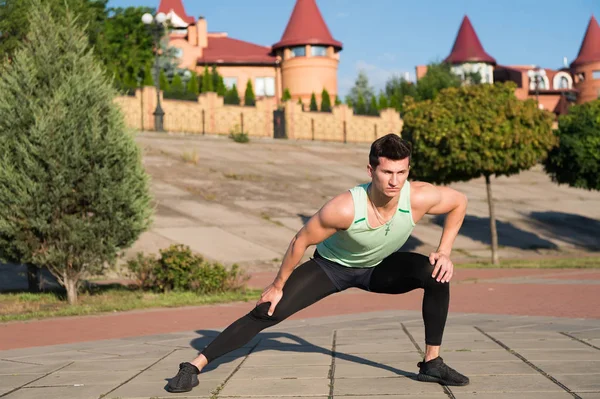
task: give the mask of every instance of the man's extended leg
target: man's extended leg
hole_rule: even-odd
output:
[[[206,364],[223,355],[241,347],[248,342],[261,331],[282,321],[293,314],[325,297],[338,291],[327,275],[313,259],[295,268],[284,286],[282,299],[278,304],[272,316],[267,315],[270,306],[268,302],[255,307],[251,312],[234,322],[220,334],[203,350],[199,356],[190,363],[181,363],[180,372],[169,382],[167,389],[171,392],[187,392],[197,385],[197,375]]]
[[[419,380],[437,382],[447,385],[465,385],[469,382],[468,378],[445,365],[439,356],[439,352],[449,307],[449,284],[438,282],[432,276],[434,266],[430,264],[428,257],[420,254],[404,252],[398,252],[391,255],[374,268],[370,281],[369,290],[376,293],[398,294],[408,292],[418,288],[424,289],[424,294],[422,306],[422,312],[425,328],[425,337],[426,351],[424,360],[419,365],[420,369]],[[430,379],[428,374],[434,374]]]

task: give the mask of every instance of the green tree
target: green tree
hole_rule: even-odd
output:
[[[327,90],[324,88],[321,95],[321,112],[331,112],[332,110],[331,105],[331,101],[330,96]]]
[[[227,89],[224,83],[224,80],[222,76],[219,76],[218,79],[218,83],[216,87],[216,91],[218,95],[224,97],[227,91]]]
[[[154,82],[152,70],[150,66],[148,64],[144,70],[144,74],[142,86],[154,86]]]
[[[248,79],[245,91],[244,101],[244,105],[247,106],[255,106],[256,100],[252,84],[251,79]]]
[[[69,303],[77,303],[77,290],[84,278],[99,272],[107,265],[115,261],[119,252],[134,243],[142,232],[150,226],[151,210],[148,179],[141,161],[140,149],[127,129],[120,108],[113,100],[117,94],[88,46],[87,37],[70,12],[63,17],[53,16],[49,5],[34,0],[29,23],[31,30],[19,50],[14,53],[11,61],[3,64],[0,72],[0,195],[0,257],[13,263],[33,264],[47,268],[66,289]]]
[[[218,89],[219,85],[219,78],[220,76],[217,69],[216,65],[213,65],[211,68],[210,77],[211,75],[212,83],[213,87],[215,91]]]
[[[285,88],[281,101],[284,102],[290,100],[291,100],[292,97],[290,92],[288,88]]]
[[[493,85],[472,85],[441,90],[435,99],[416,102],[412,99],[406,99],[403,119],[404,123],[402,134],[413,146],[411,173],[414,179],[443,184],[485,177],[488,199],[492,248],[492,262],[498,265],[496,224],[491,188],[491,176],[508,176],[530,168],[543,159],[556,142],[552,129],[552,114],[538,109],[533,100],[520,101],[514,95],[515,84],[510,83]]]
[[[213,84],[213,80],[211,75],[208,69],[208,66],[205,66],[204,71],[202,77],[203,77],[202,82],[202,91],[203,93],[210,92],[214,92],[215,90]]]
[[[340,96],[336,95],[335,100],[335,105],[338,106],[336,105],[341,105],[342,103],[342,102],[339,97]]]
[[[368,114],[374,116],[379,116],[379,110],[378,106],[377,99],[374,95],[372,98],[371,96],[371,100],[368,111]]]
[[[301,98],[298,98],[298,102],[296,102],[300,105],[301,105],[302,110],[304,111],[304,104]]]
[[[225,104],[234,105],[240,105],[241,100],[240,99],[237,87],[234,83],[233,85],[227,92],[224,98],[224,102]]]
[[[578,105],[574,105],[569,108],[569,113],[559,117],[559,127],[557,133],[559,145],[551,150],[544,166],[546,171],[555,183],[592,190],[600,190],[600,100],[595,100],[590,102]]]
[[[450,87],[460,87],[462,83],[461,78],[453,73],[451,70],[451,65],[447,63],[432,63],[427,66],[427,72],[422,78],[418,80],[416,87],[416,100],[426,100],[435,98],[442,89]]]
[[[318,111],[318,107],[315,94],[314,91],[311,96],[309,107],[309,110],[312,111]]]
[[[189,79],[187,83],[186,90],[187,93],[192,93],[196,95],[199,95],[198,78],[195,72],[192,71]]]
[[[178,93],[184,93],[184,86],[182,78],[182,77],[178,74],[173,77],[169,91],[171,92]]]
[[[159,80],[160,90],[167,92],[170,91],[170,84],[168,79],[164,70],[162,70],[160,71]]]
[[[382,90],[379,95],[379,97],[378,106],[379,110],[383,110],[390,107],[389,106],[388,98],[386,95]]]
[[[365,99],[362,94],[359,94],[356,103],[353,103],[354,113],[357,115],[367,115],[368,113],[368,107],[367,107]]]
[[[402,114],[403,105],[405,98],[409,96],[417,99],[417,94],[416,85],[409,81],[401,77],[396,76],[392,76],[386,83],[385,89],[385,93],[389,101],[389,106],[395,109]]]
[[[0,59],[7,58],[12,58],[13,54],[24,42],[29,29],[29,21],[28,16],[34,4],[31,0],[1,0],[0,5]],[[78,17],[76,22],[79,26],[84,28],[89,39],[91,46],[96,46],[98,40],[98,36],[102,31],[102,27],[107,17],[107,12],[106,5],[109,0],[97,0],[93,1],[85,0],[44,0],[44,3],[48,8],[51,15],[56,18],[62,18],[68,10]]]
[[[373,88],[369,84],[368,78],[364,70],[360,70],[354,85],[351,89],[348,96],[352,104],[358,104],[359,98],[362,96],[364,103],[370,103],[371,99],[375,94]]]

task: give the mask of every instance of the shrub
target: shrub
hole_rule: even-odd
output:
[[[144,290],[149,290],[158,292],[179,291],[192,291],[199,294],[211,294],[239,290],[244,288],[249,276],[241,270],[237,264],[232,265],[230,269],[217,262],[212,263],[207,261],[200,255],[192,253],[189,247],[178,244],[162,250],[158,259],[153,255],[145,255],[139,252],[136,257],[127,262],[128,269],[136,278],[140,287]]]
[[[241,132],[240,126],[236,124],[230,131],[229,138],[236,142],[241,143],[246,143],[250,141],[249,137],[247,133]]]

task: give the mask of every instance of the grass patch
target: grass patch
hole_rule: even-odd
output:
[[[182,159],[184,162],[196,165],[198,164],[200,157],[195,148],[191,151],[184,151],[182,155]]]
[[[63,292],[39,293],[0,293],[0,322],[48,318],[51,317],[89,315],[139,309],[190,306],[243,301],[257,300],[263,290],[248,289],[235,292],[231,292],[209,295],[200,295],[190,292],[153,293],[115,285],[105,288],[101,288],[92,293],[80,293],[78,305],[69,306]]]
[[[252,181],[256,182],[258,181],[262,181],[262,176],[254,174],[240,174],[240,175],[233,173],[223,173],[224,177],[228,179],[236,180],[241,181]]]
[[[600,269],[600,257],[583,257],[579,258],[567,258],[545,259],[511,260],[500,260],[500,265],[494,265],[488,262],[481,262],[454,264],[458,268],[502,268],[525,269],[558,269],[562,268],[569,269]]]

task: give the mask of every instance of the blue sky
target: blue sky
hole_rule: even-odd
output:
[[[499,64],[510,65],[536,64],[548,68],[561,68],[565,56],[570,64],[576,57],[592,13],[600,20],[600,0],[505,0],[501,2],[482,0],[316,0],[334,38],[344,43],[338,74],[339,92],[344,97],[352,86],[360,69],[365,70],[373,87],[378,90],[384,87],[386,80],[394,74],[410,73],[410,78],[414,80],[415,66],[445,58],[450,52],[463,16],[468,15],[485,49]],[[296,0],[183,0],[187,13],[195,17],[202,15],[207,19],[209,32],[226,32],[232,37],[267,46],[274,44],[281,38]],[[157,7],[159,0],[109,0],[109,7],[145,6]]]

